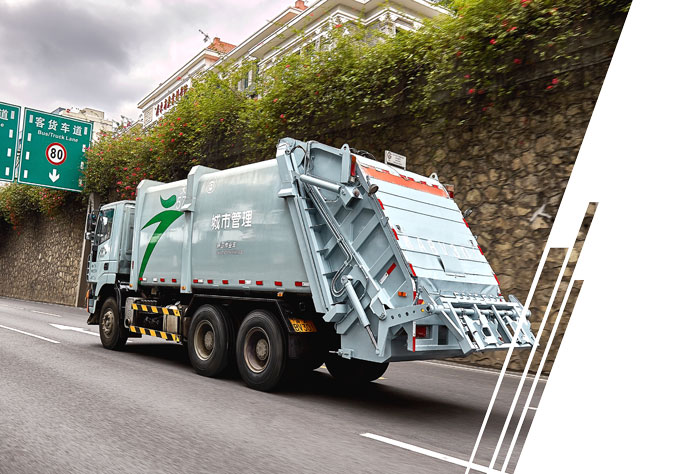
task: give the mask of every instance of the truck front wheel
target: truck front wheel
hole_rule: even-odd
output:
[[[241,377],[249,387],[263,391],[269,391],[275,388],[284,378],[287,362],[285,346],[285,336],[282,328],[273,314],[263,310],[255,310],[248,314],[239,329],[237,339],[237,364]]]
[[[128,331],[122,326],[117,303],[115,298],[109,297],[102,305],[99,321],[99,330],[101,342],[105,348],[113,350],[119,350],[123,348],[127,341],[128,337]]]
[[[331,375],[337,380],[347,384],[362,384],[371,382],[379,378],[384,374],[388,367],[389,363],[378,363],[357,359],[347,359],[331,354],[326,361],[326,366]]]
[[[234,367],[235,353],[235,336],[233,323],[231,318],[224,314],[223,310],[219,307],[211,305],[203,305],[195,312],[189,330],[188,345],[188,353],[191,364],[197,373],[204,376],[214,377],[230,371]]]

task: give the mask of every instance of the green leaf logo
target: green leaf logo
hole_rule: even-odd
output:
[[[183,215],[183,211],[173,210],[166,210],[157,214],[148,221],[143,227],[144,229],[156,223],[159,224],[153,234],[147,246],[140,268],[139,278],[143,278],[146,267],[156,245],[161,237],[165,232],[179,217]],[[167,209],[176,204],[177,196],[173,195],[167,199],[160,197],[161,206]]]

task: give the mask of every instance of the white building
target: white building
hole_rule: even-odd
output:
[[[309,45],[318,48],[325,48],[328,32],[333,28],[348,22],[360,21],[366,27],[379,30],[392,35],[402,30],[411,31],[420,27],[423,20],[449,12],[427,0],[319,0],[308,3],[301,0],[296,0],[294,6],[287,8],[260,29],[236,46],[221,42],[217,37],[212,45],[202,51],[138,103],[138,108],[142,110],[144,127],[149,126],[164,114],[184,93],[190,85],[193,77],[221,64],[239,64],[244,60],[257,61],[257,70],[267,69],[284,55],[294,53]],[[238,85],[238,89],[243,90],[251,84],[255,71],[251,71]]]
[[[138,103],[138,107],[142,112],[143,127],[149,126],[165,115],[168,110],[172,109],[174,105],[187,91],[191,87],[193,78],[209,69],[222,57],[236,47],[234,45],[221,41],[220,38],[214,38],[213,42],[171,75]]]
[[[108,133],[113,131],[114,125],[113,121],[105,119],[105,115],[103,111],[98,110],[86,107],[82,109],[78,108],[70,108],[68,109],[60,107],[52,112],[54,114],[85,121],[89,121],[93,123],[91,143],[96,142],[99,138],[101,133],[105,132]]]

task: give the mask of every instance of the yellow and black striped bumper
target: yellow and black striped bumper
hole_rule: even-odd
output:
[[[138,311],[155,314],[172,315],[180,317],[181,315],[181,311],[177,309],[171,309],[163,307],[154,306],[138,304],[133,303],[131,306],[133,310]]]
[[[174,334],[161,331],[148,329],[134,326],[130,326],[129,330],[134,333],[138,333],[144,335],[149,335],[155,337],[161,338],[165,340],[177,342],[181,342],[181,339],[179,335]]]

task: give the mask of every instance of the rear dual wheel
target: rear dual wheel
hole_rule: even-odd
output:
[[[284,377],[287,369],[287,363],[286,338],[281,325],[272,313],[264,310],[255,310],[248,314],[240,326],[237,337],[237,367],[242,378],[249,387],[263,391],[270,391],[277,387]]]
[[[197,373],[204,376],[213,377],[225,374],[229,375],[234,372],[235,364],[235,333],[233,321],[220,306],[208,305],[203,305],[195,312],[190,327],[187,345],[190,362]]]

